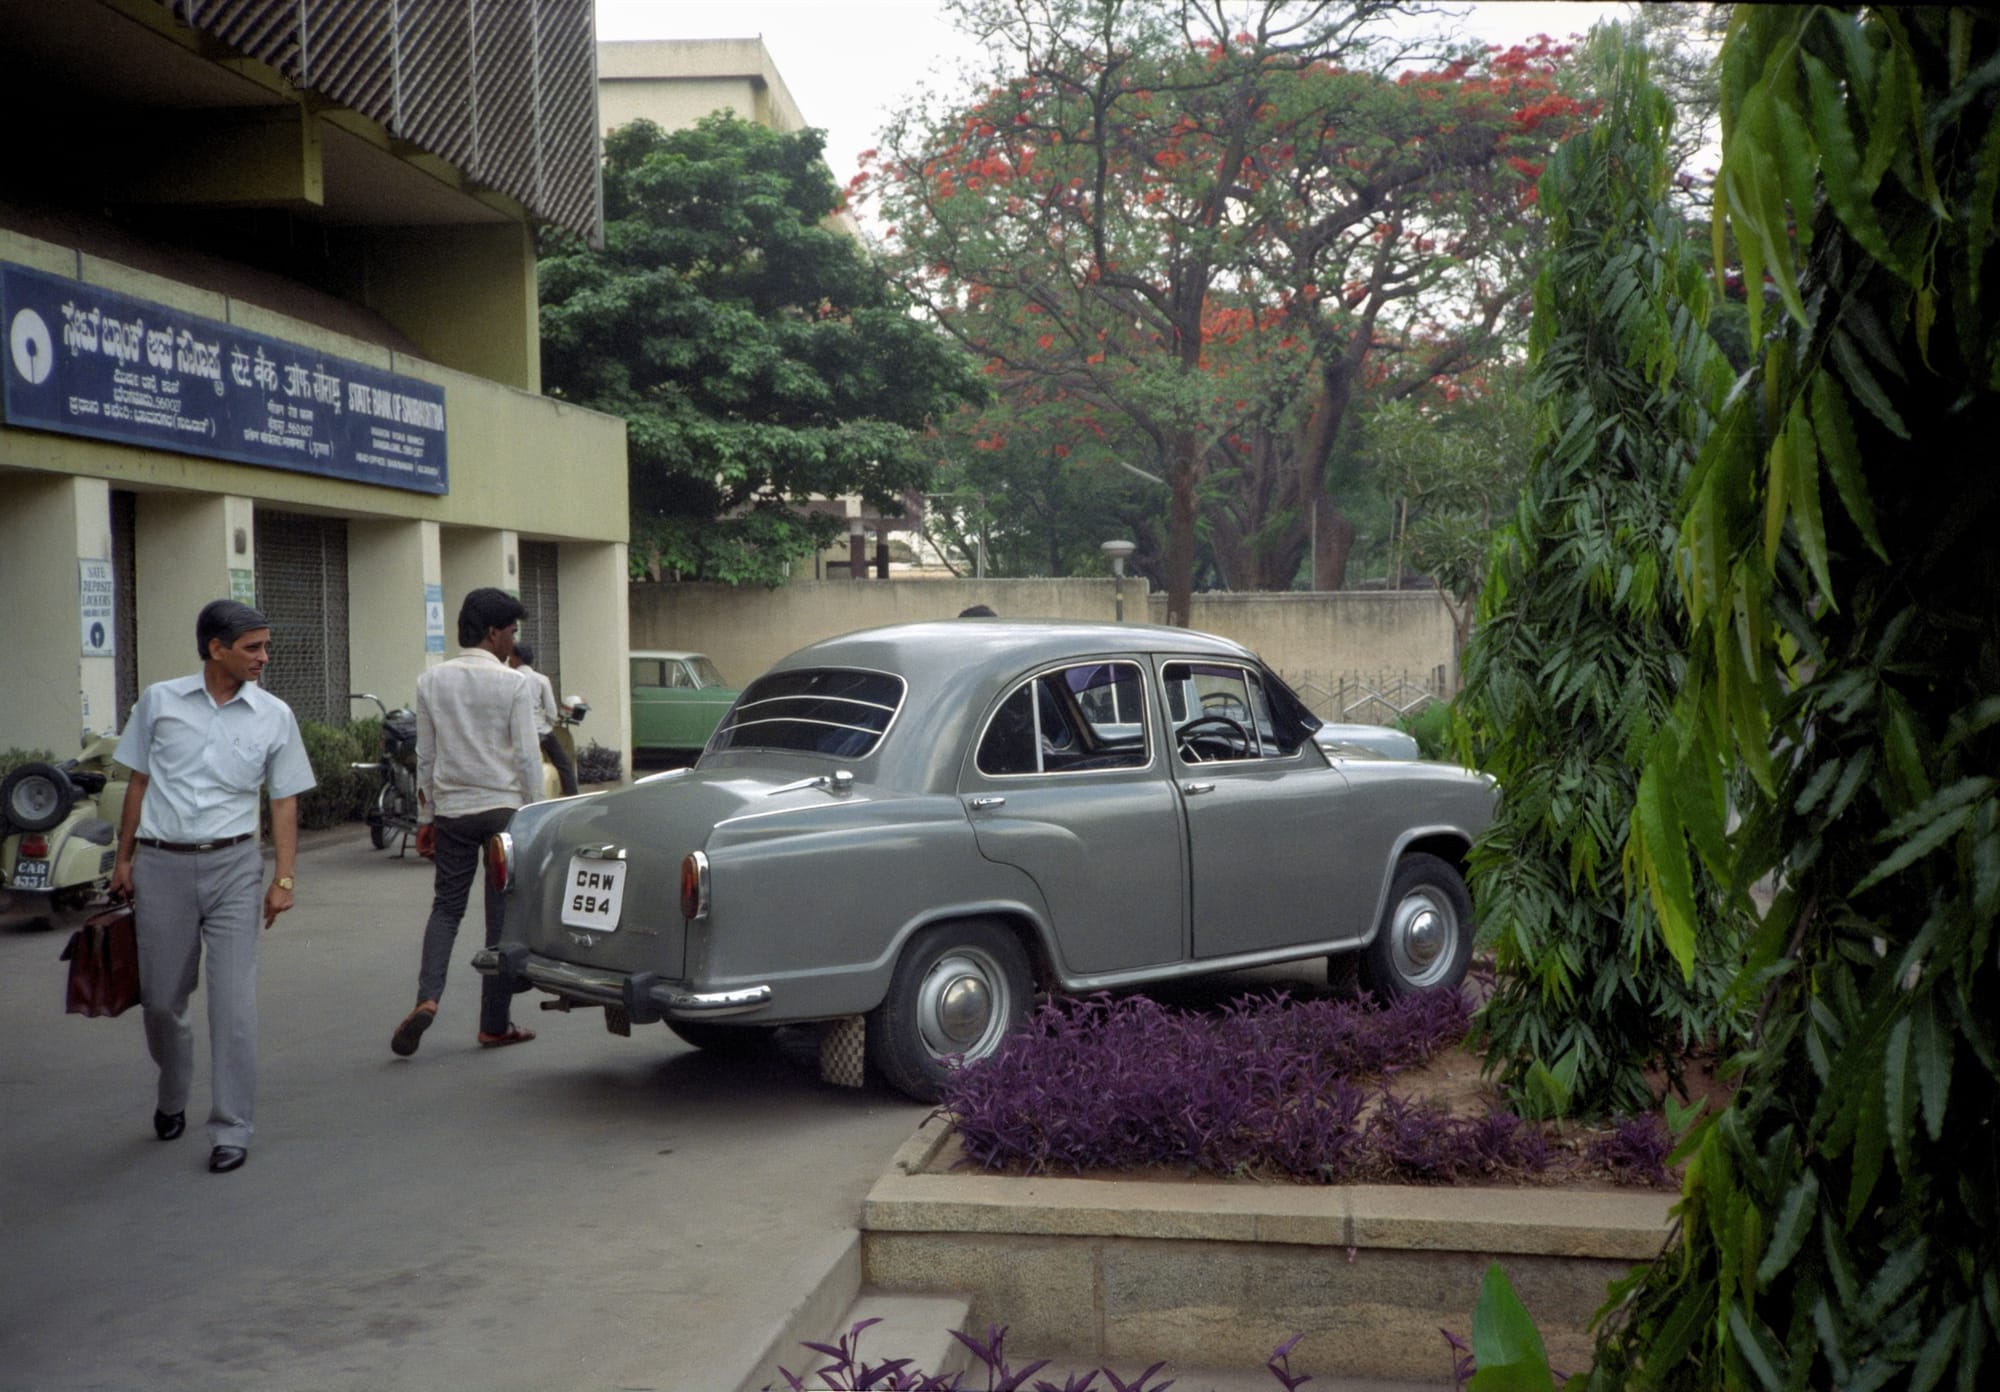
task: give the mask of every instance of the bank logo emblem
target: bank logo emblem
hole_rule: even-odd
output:
[[[46,323],[33,308],[23,308],[14,316],[9,333],[11,356],[16,372],[31,385],[39,385],[48,378],[53,369],[54,359],[52,338]]]

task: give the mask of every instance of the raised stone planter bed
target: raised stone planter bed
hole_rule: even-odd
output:
[[[1450,1369],[1439,1328],[1468,1335],[1479,1282],[1488,1262],[1497,1259],[1538,1322],[1554,1365],[1572,1373],[1589,1365],[1588,1319],[1603,1302],[1607,1281],[1660,1253],[1675,1195],[1667,1192],[1517,1187],[1310,1186],[1001,1176],[950,1169],[957,1148],[946,1123],[932,1119],[905,1144],[865,1201],[862,1218],[863,1282],[876,1291],[969,1295],[971,1329],[1009,1325],[1009,1347],[1091,1363],[1167,1360],[1178,1366],[1256,1368],[1280,1341],[1304,1332],[1294,1366],[1331,1376],[1435,1380]]]

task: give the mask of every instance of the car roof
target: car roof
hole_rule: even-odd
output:
[[[775,664],[772,670],[827,666],[852,666],[897,672],[918,685],[936,677],[956,686],[986,677],[1009,676],[1042,663],[1107,652],[1140,652],[1255,659],[1251,651],[1232,640],[1193,630],[1158,625],[974,618],[907,623],[857,631],[808,645]]]

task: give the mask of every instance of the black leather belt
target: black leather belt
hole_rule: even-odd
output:
[[[196,843],[180,843],[145,837],[136,837],[137,845],[177,853],[195,853],[215,851],[241,843],[251,838],[251,832],[239,835]]]

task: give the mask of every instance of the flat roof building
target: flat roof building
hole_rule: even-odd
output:
[[[142,685],[193,669],[193,615],[219,595],[253,599],[274,621],[274,657],[264,682],[306,718],[344,722],[352,690],[407,704],[419,673],[457,648],[454,613],[465,590],[491,584],[521,595],[544,671],[592,699],[600,739],[626,746],[627,506],[624,422],[541,396],[535,237],[540,226],[602,237],[592,0],[312,0],[0,0],[0,110],[10,130],[0,204],[0,604],[12,643],[0,673],[0,746],[73,752],[81,730],[119,727]]]

